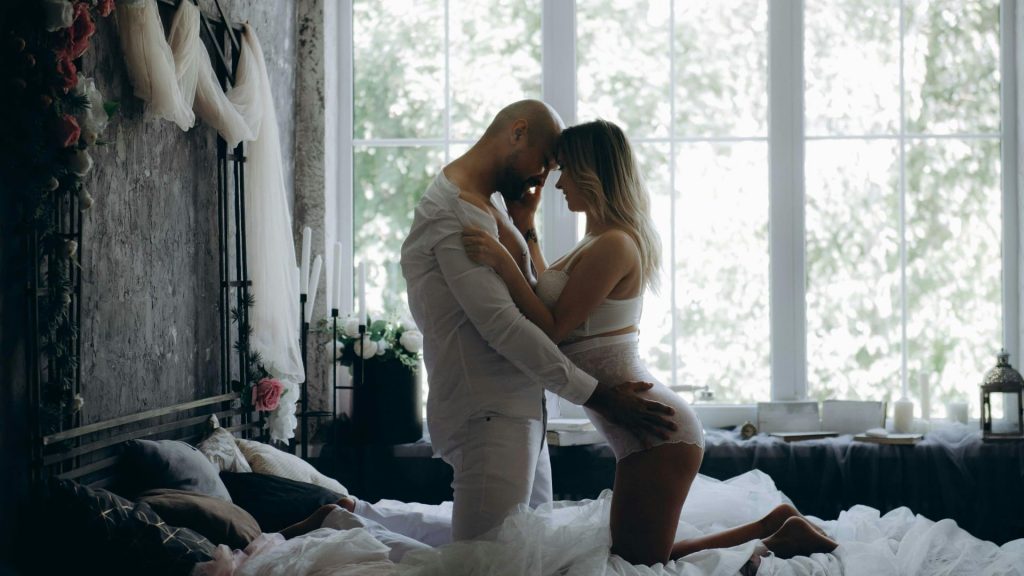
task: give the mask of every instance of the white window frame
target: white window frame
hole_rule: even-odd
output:
[[[806,399],[807,395],[804,175],[804,146],[808,136],[804,132],[803,0],[768,0],[768,135],[770,214],[770,302],[771,400]],[[1019,363],[1020,328],[1019,231],[1017,175],[1017,67],[1016,48],[1018,35],[1015,0],[1000,0],[1001,132],[1002,222],[1002,270],[1003,344],[1015,365]],[[338,123],[335,174],[338,190],[334,222],[328,221],[328,230],[343,240],[342,266],[354,269],[353,153],[357,145],[392,146],[423,145],[444,146],[447,163],[449,145],[469,142],[451,139],[448,124],[449,93],[446,49],[446,106],[444,138],[399,140],[353,140],[353,0],[340,0],[337,12],[338,37],[347,41],[338,42]],[[576,122],[576,0],[542,0],[542,95],[569,126]],[[549,179],[543,199],[544,253],[550,260],[568,251],[576,243],[577,225],[575,215],[568,211]],[[903,319],[901,380],[905,391],[907,383],[905,276],[901,284],[901,307]],[[901,245],[901,275],[905,275],[905,242],[903,238],[904,166],[901,157],[900,223]],[[905,146],[901,56],[900,155]],[[342,274],[342,294],[353,294],[352,275]],[[343,314],[351,311],[353,298],[346,298],[339,307]],[[904,29],[903,10],[904,0],[900,2],[900,29]],[[445,0],[446,46],[448,4]],[[681,139],[670,137],[672,147]],[[671,68],[676,69],[673,54]]]

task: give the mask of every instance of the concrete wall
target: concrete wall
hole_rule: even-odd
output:
[[[96,150],[96,167],[86,184],[97,202],[85,217],[81,260],[84,272],[82,336],[83,423],[189,400],[219,390],[219,360],[216,141],[215,131],[201,123],[185,133],[169,122],[144,117],[142,102],[133,96],[113,19],[103,22],[82,67],[87,75],[94,76],[105,97],[123,104],[104,136],[112,143]],[[260,39],[266,58],[281,130],[286,182],[291,189],[293,167],[296,3],[283,1],[221,0],[232,22],[249,21]],[[174,11],[163,7],[160,12],[167,26]],[[211,1],[201,4],[206,13],[217,13]]]
[[[217,390],[219,382],[218,270],[217,265],[216,134],[202,124],[185,133],[168,122],[143,118],[143,104],[133,96],[121,54],[113,17],[99,22],[97,34],[80,67],[85,75],[93,76],[107,99],[120,101],[121,108],[102,137],[111,144],[92,150],[96,166],[85,182],[96,202],[84,216],[84,236],[79,258],[84,272],[82,338],[83,423],[87,423],[196,398]],[[0,452],[0,573],[7,573],[25,520],[28,488],[28,399],[24,360],[26,295],[20,269],[22,249],[11,233],[13,213],[0,211],[0,326]],[[281,133],[286,182],[291,203],[295,141],[295,72],[298,0],[220,0],[234,22],[249,21],[259,37],[265,54]],[[216,14],[212,0],[200,0],[200,6],[207,14]],[[160,8],[165,26],[170,24],[172,10]]]

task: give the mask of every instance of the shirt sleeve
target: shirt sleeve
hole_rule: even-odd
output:
[[[434,247],[436,260],[451,292],[471,322],[489,345],[543,387],[575,404],[582,404],[588,400],[596,387],[597,381],[568,360],[544,332],[524,316],[515,304],[503,280],[491,268],[474,263],[465,253],[460,230],[441,239]]]

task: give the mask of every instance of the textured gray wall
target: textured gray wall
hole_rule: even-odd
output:
[[[81,260],[84,272],[82,335],[83,424],[187,400],[218,391],[219,378],[218,269],[217,264],[216,133],[201,123],[186,133],[167,121],[144,118],[142,102],[133,95],[124,65],[113,18],[101,22],[94,43],[82,66],[85,75],[94,76],[106,99],[120,101],[121,108],[103,136],[112,143],[94,151],[95,168],[86,184],[97,202],[85,216]],[[233,22],[250,21],[265,51],[282,139],[286,181],[291,199],[294,125],[296,2],[281,0],[221,0]],[[163,7],[160,13],[167,27],[174,12]],[[199,3],[207,14],[216,13],[212,1]]]

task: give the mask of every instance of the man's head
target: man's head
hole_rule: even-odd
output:
[[[492,143],[502,159],[498,166],[496,188],[508,202],[519,200],[529,188],[543,185],[550,170],[556,166],[555,155],[558,137],[564,125],[557,113],[545,103],[537,100],[522,100],[506,106],[498,113],[485,133],[484,138]]]

